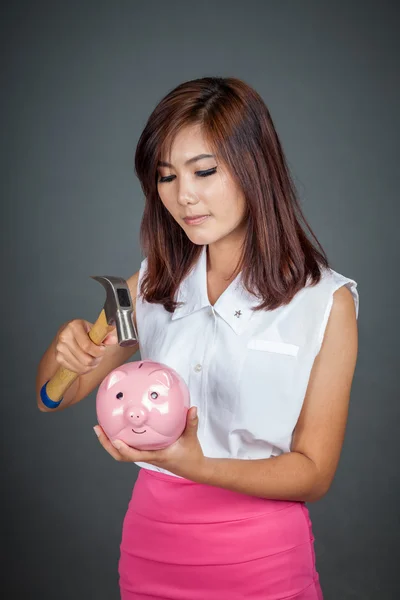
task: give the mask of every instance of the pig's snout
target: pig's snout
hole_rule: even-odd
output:
[[[147,419],[147,411],[143,407],[137,406],[128,406],[125,415],[127,419],[131,424],[131,425],[135,427],[139,427],[143,425]]]

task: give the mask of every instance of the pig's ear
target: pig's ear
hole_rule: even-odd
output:
[[[151,375],[154,376],[157,382],[165,386],[169,389],[171,388],[173,384],[173,380],[169,372],[163,369],[159,369],[152,371]]]
[[[124,371],[120,370],[116,370],[108,376],[108,380],[106,382],[106,390],[108,390],[117,383],[127,376],[127,375]]]

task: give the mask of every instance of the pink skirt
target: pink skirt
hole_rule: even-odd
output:
[[[323,600],[315,564],[314,539],[308,510],[303,502],[268,500],[194,482],[141,467],[123,523],[119,565],[119,579],[121,600]]]

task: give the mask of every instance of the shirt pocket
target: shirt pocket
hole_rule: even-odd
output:
[[[284,342],[269,340],[252,338],[248,341],[247,348],[257,350],[293,356],[297,356],[299,350],[299,346],[294,344]]]

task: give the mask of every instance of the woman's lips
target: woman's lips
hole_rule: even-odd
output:
[[[203,216],[202,216],[194,218],[187,218],[189,217],[184,218],[185,223],[189,225],[197,225],[204,222],[204,221],[208,219],[210,215],[205,215]]]

